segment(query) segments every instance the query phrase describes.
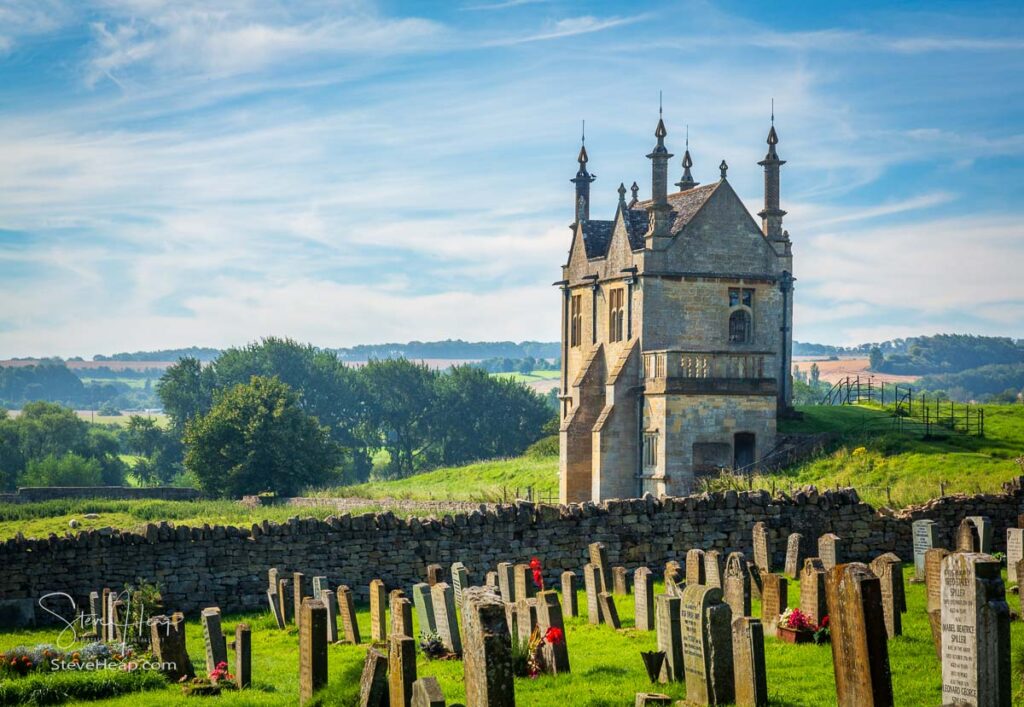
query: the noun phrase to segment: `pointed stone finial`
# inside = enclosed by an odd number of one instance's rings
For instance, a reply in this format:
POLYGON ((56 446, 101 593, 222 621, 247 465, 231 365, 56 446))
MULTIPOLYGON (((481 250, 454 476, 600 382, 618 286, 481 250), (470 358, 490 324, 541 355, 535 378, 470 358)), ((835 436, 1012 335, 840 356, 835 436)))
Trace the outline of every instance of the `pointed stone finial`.
POLYGON ((620 182, 620 184, 617 191, 618 191, 620 204, 625 204, 625 199, 626 189, 623 183, 620 182))
POLYGON ((630 204, 636 204, 639 200, 638 195, 639 187, 635 180, 630 187, 631 195, 631 200, 630 204))
POLYGON ((727 175, 728 166, 725 160, 723 159, 719 166, 721 179, 726 179, 727 175))
POLYGON ((688 149, 688 125, 687 127, 686 148, 683 159, 682 164, 684 168, 684 172, 680 181, 674 184, 679 187, 680 191, 685 191, 700 184, 694 180, 690 171, 693 164, 691 156, 688 149))

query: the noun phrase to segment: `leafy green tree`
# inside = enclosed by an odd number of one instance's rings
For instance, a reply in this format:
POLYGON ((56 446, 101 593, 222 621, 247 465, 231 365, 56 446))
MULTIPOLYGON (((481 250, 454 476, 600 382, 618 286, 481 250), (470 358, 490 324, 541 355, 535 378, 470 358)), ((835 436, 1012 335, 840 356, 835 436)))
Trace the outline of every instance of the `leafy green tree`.
POLYGON ((812 388, 817 386, 820 380, 820 370, 817 363, 812 363, 810 370, 810 378, 809 383, 812 388))
POLYGON ((40 459, 30 460, 20 482, 24 486, 99 486, 103 484, 103 472, 99 461, 71 453, 60 456, 50 454, 40 459))
POLYGON ((256 376, 221 393, 209 412, 191 419, 186 426, 184 441, 186 446, 185 467, 210 495, 234 497, 266 491, 292 496, 304 486, 323 484, 331 479, 339 459, 338 446, 330 437, 329 430, 302 409, 298 394, 278 379, 256 376))
POLYGON ((87 425, 74 411, 59 404, 39 401, 25 405, 16 421, 22 454, 27 459, 41 459, 50 455, 60 456, 68 452, 83 453, 87 450, 87 425))
POLYGON ((197 358, 185 357, 167 369, 157 385, 158 394, 175 430, 181 435, 190 419, 206 413, 211 408, 214 390, 216 386, 215 373, 210 367, 204 367, 197 358))
POLYGON ((876 346, 871 349, 869 356, 869 369, 875 371, 880 371, 883 369, 885 362, 885 358, 880 348, 876 346))
POLYGON ((436 421, 434 410, 435 396, 434 382, 438 374, 425 365, 411 362, 405 359, 371 360, 361 371, 368 388, 371 404, 369 408, 370 419, 379 436, 379 444, 388 450, 390 456, 389 473, 393 476, 405 476, 413 472, 419 458, 429 450, 436 421))

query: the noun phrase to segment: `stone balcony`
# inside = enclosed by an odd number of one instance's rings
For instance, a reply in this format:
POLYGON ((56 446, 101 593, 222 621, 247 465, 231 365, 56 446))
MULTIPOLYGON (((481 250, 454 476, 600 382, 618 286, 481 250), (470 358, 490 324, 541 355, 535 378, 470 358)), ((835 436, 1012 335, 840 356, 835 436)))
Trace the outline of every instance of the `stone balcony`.
POLYGON ((645 391, 649 394, 667 393, 757 395, 775 395, 777 391, 777 375, 778 357, 774 351, 703 351, 662 350, 643 352, 643 372, 645 391))

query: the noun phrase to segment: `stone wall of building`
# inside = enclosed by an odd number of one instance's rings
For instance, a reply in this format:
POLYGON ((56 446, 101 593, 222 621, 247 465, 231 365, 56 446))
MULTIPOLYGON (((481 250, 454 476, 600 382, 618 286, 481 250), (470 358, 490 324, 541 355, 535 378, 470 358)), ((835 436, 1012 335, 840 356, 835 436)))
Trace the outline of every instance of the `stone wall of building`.
POLYGON ((788 533, 801 532, 808 540, 830 531, 845 539, 848 559, 866 560, 890 550, 911 561, 911 521, 926 517, 935 520, 949 543, 958 524, 967 515, 984 514, 994 521, 995 550, 1004 550, 1006 528, 1015 524, 1024 501, 1020 480, 1006 486, 1004 494, 948 497, 895 513, 878 513, 851 489, 820 492, 809 489, 772 499, 766 491, 724 493, 658 500, 650 498, 557 506, 524 503, 446 516, 441 519, 399 518, 391 513, 333 517, 325 521, 295 518, 283 524, 264 522, 248 528, 150 525, 143 534, 93 530, 74 537, 6 541, 0 545, 0 600, 37 599, 50 592, 67 592, 82 606, 90 591, 120 587, 141 577, 162 585, 166 608, 194 613, 206 606, 218 605, 226 612, 264 609, 268 567, 328 577, 331 584, 347 584, 365 601, 371 579, 382 578, 390 590, 424 580, 426 564, 461 561, 469 567, 471 581, 477 583, 500 561, 526 562, 535 555, 544 563, 546 580, 553 584, 563 569, 580 571, 587 558, 588 542, 605 542, 610 562, 632 569, 645 564, 660 573, 667 559, 683 560, 690 547, 752 553, 751 527, 761 520, 770 528, 775 564, 782 566, 788 533))
POLYGON ((171 487, 157 487, 143 488, 116 486, 96 486, 92 487, 21 487, 14 493, 0 495, 0 503, 25 503, 64 499, 142 500, 146 499, 176 501, 195 500, 202 497, 202 493, 196 489, 171 487))

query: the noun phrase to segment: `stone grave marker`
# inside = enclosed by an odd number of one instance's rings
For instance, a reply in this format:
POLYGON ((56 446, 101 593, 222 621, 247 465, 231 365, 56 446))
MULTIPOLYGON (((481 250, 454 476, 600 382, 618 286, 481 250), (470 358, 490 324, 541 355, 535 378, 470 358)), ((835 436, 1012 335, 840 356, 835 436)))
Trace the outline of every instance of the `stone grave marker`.
POLYGON ((537 625, 537 602, 536 598, 520 598, 513 606, 515 617, 515 632, 520 642, 528 642, 533 630, 537 625))
POLYGON ((514 603, 504 603, 506 615, 506 622, 511 636, 517 641, 522 640, 518 630, 518 602, 514 603))
POLYGON ((244 689, 251 686, 252 679, 251 656, 251 627, 245 623, 238 623, 235 628, 234 650, 235 654, 235 682, 238 689, 244 689))
POLYGON ((462 656, 462 644, 457 617, 454 590, 451 586, 443 582, 439 582, 431 587, 431 591, 435 615, 435 623, 437 627, 437 632, 446 650, 458 656, 462 656))
POLYGON ((384 582, 379 579, 375 579, 370 582, 369 588, 371 634, 371 641, 382 642, 387 640, 386 588, 384 582))
POLYGON ((450 571, 452 582, 451 582, 453 589, 455 598, 456 606, 461 607, 462 589, 469 586, 468 575, 468 570, 462 562, 456 562, 451 565, 450 571))
POLYGON ((754 524, 752 530, 754 554, 754 564, 760 572, 766 572, 771 573, 773 569, 772 562, 772 555, 768 528, 764 522, 760 521, 754 524))
POLYGON ((418 583, 413 586, 413 604, 415 608, 417 622, 420 634, 436 634, 437 630, 435 614, 430 586, 426 583, 418 583))
POLYGON ((838 707, 877 707, 893 705, 893 695, 879 579, 862 563, 839 564, 826 573, 827 602, 830 609, 830 628, 838 707))
POLYGON ((488 571, 485 575, 485 587, 491 587, 497 589, 499 588, 498 573, 495 571, 488 571))
POLYGON ((327 610, 327 617, 326 621, 327 631, 327 640, 330 645, 339 642, 338 621, 338 599, 333 591, 329 589, 323 588, 320 593, 319 599, 323 602, 327 610))
POLYGON ((389 634, 408 635, 413 634, 412 605, 408 598, 401 594, 396 595, 393 592, 390 599, 391 621, 391 628, 389 634))
POLYGON ((503 602, 510 603, 516 600, 515 588, 514 567, 511 563, 505 562, 497 564, 497 569, 498 585, 503 602))
POLYGON ((979 552, 987 554, 991 554, 992 550, 993 532, 993 525, 991 519, 987 516, 976 515, 967 517, 977 529, 979 545, 979 552))
POLYGON ((630 594, 629 580, 626 568, 622 566, 617 566, 612 569, 614 594, 621 596, 626 596, 630 594))
POLYGON ((724 582, 724 598, 732 610, 734 618, 751 615, 751 590, 750 575, 747 569, 747 562, 742 552, 734 552, 729 554, 726 562, 724 582))
POLYGON ((514 571, 515 593, 516 600, 523 598, 532 598, 536 596, 537 588, 533 580, 533 573, 529 564, 523 563, 514 565, 514 571))
POLYGON ((801 533, 792 533, 788 536, 787 545, 787 549, 784 570, 785 575, 792 579, 797 579, 802 568, 804 558, 801 551, 802 537, 801 533))
POLYGON ((760 571, 755 563, 747 561, 747 568, 751 583, 751 592, 752 598, 760 600, 761 598, 762 583, 760 571))
POLYGON ((590 559, 590 563, 598 569, 600 577, 600 584, 598 589, 598 593, 612 591, 612 580, 610 572, 610 566, 607 555, 607 548, 602 542, 593 542, 588 547, 590 559))
POLYGON ((874 562, 880 563, 885 562, 895 565, 892 569, 894 576, 894 597, 896 605, 900 613, 907 613, 907 607, 903 568, 903 561, 899 556, 892 552, 888 552, 875 558, 874 562))
POLYGON ((445 707, 446 703, 443 693, 435 677, 424 677, 418 679, 413 683, 411 707, 445 707))
POLYGON ((740 616, 732 620, 732 640, 735 702, 738 707, 767 707, 768 703, 763 627, 760 620, 749 616, 740 616))
POLYGON ((179 612, 169 617, 160 615, 149 619, 150 633, 150 644, 155 662, 166 666, 164 673, 172 681, 176 682, 182 678, 191 678, 195 676, 194 668, 187 651, 186 643, 185 622, 183 614, 179 612))
POLYGON ((990 556, 980 553, 953 553, 942 560, 941 602, 943 704, 1010 707, 1012 701, 1009 608, 1005 600, 1000 563, 990 556))
POLYGON ((926 519, 921 519, 912 522, 912 533, 915 568, 915 580, 921 582, 925 581, 925 553, 930 549, 939 545, 938 533, 938 527, 934 520, 926 519))
MULTIPOLYGON (((511 637, 505 616, 504 606, 499 598, 484 588, 470 588, 465 591, 463 610, 465 639, 464 656, 464 679, 466 691, 466 707, 515 707, 515 696, 513 678, 511 637)), ((393 700, 391 707, 398 707, 393 700)))
POLYGON ((100 641, 105 642, 113 640, 112 636, 113 632, 111 626, 112 622, 111 615, 112 617, 111 607, 113 600, 113 594, 109 588, 104 588, 101 593, 101 610, 100 641))
POLYGON ((227 663, 227 651, 226 640, 222 632, 220 608, 210 607, 202 610, 201 617, 204 638, 207 673, 212 672, 220 662, 227 663))
POLYGON ((390 707, 411 707, 412 701, 412 686, 417 678, 416 659, 416 641, 412 637, 393 634, 389 639, 388 668, 389 699, 390 707))
POLYGON ((561 587, 563 607, 563 615, 570 617, 579 617, 578 600, 576 581, 576 574, 572 571, 564 571, 561 575, 561 587))
POLYGON ((698 585, 688 585, 682 594, 680 614, 687 703, 698 705, 721 705, 733 702, 735 685, 734 681, 732 635, 732 611, 722 600, 721 588, 698 585))
POLYGON ((721 553, 716 550, 709 550, 704 553, 705 579, 705 585, 713 587, 723 588, 722 575, 722 562, 721 553))
POLYGON ((584 566, 584 575, 585 593, 587 601, 588 621, 590 624, 597 625, 603 622, 602 609, 598 598, 600 591, 600 570, 594 565, 589 563, 584 566))
POLYGON ((276 587, 273 589, 267 589, 267 596, 272 616, 274 617, 276 626, 280 629, 284 629, 286 627, 286 623, 284 617, 281 613, 281 606, 276 587))
POLYGON ((546 636, 549 629, 556 628, 562 632, 563 638, 561 642, 553 644, 545 641, 542 647, 542 653, 546 670, 551 674, 570 673, 570 665, 561 607, 557 592, 550 589, 539 593, 536 599, 537 623, 541 636, 546 636))
POLYGON ((276 592, 277 591, 279 576, 280 572, 278 568, 271 567, 268 571, 268 589, 272 590, 276 592))
POLYGON ((299 704, 304 704, 310 700, 315 692, 327 684, 328 677, 328 659, 326 625, 327 609, 323 602, 309 597, 305 597, 300 608, 299 629, 299 704))
POLYGON ((634 573, 635 617, 635 626, 638 630, 645 631, 654 630, 654 585, 653 574, 648 567, 639 567, 634 573))
POLYGON ((303 599, 309 595, 304 580, 304 574, 301 572, 294 572, 292 579, 293 601, 293 612, 294 620, 297 625, 301 625, 301 607, 303 599))
POLYGON ((704 550, 694 548, 689 550, 686 555, 685 566, 685 580, 687 586, 706 584, 706 569, 704 561, 704 550))
POLYGON ((1019 584, 1020 580, 1017 570, 1017 565, 1024 557, 1024 529, 1018 528, 1007 528, 1006 551, 1007 575, 1009 584, 1019 584))
POLYGON ((762 573, 762 622, 766 635, 777 636, 778 620, 788 606, 788 580, 780 575, 772 573, 762 573))
POLYGON ((427 585, 432 586, 439 582, 444 581, 443 570, 442 566, 439 564, 428 564, 426 568, 427 585))
POLYGON ((112 640, 120 642, 124 640, 123 633, 125 626, 125 601, 113 598, 117 595, 112 594, 111 611, 112 632, 113 632, 112 640))
POLYGON ((941 660, 942 635, 941 626, 941 592, 942 562, 950 552, 944 548, 932 548, 926 552, 925 559, 926 574, 925 576, 927 601, 926 606, 934 645, 937 657, 941 660))
POLYGON ((667 695, 659 693, 636 693, 634 703, 634 707, 652 707, 671 706, 673 701, 671 697, 667 695))
POLYGON ((613 595, 608 592, 603 592, 599 594, 599 601, 601 608, 602 617, 605 622, 614 629, 620 629, 621 625, 613 595))
POLYGON ((330 588, 329 587, 326 576, 314 576, 312 580, 312 594, 313 598, 320 599, 320 592, 324 589, 330 588))
POLYGON ((337 589, 337 599, 338 611, 341 621, 342 634, 345 641, 350 644, 357 645, 361 643, 361 639, 358 625, 353 593, 349 587, 342 585, 337 589))
POLYGON ((806 558, 800 578, 800 610, 816 625, 820 625, 824 617, 829 613, 827 604, 826 587, 826 571, 820 558, 806 558))
POLYGON ((367 652, 360 681, 360 698, 359 707, 389 707, 388 660, 386 656, 374 647, 370 646, 367 652))
POLYGON ((872 572, 879 580, 884 618, 887 637, 891 638, 902 635, 902 621, 898 595, 902 587, 902 567, 898 561, 892 562, 883 554, 871 562, 869 566, 872 572), (898 583, 900 590, 896 589, 898 583))
POLYGON ((278 592, 279 610, 286 624, 290 621, 294 623, 298 620, 293 613, 294 605, 289 592, 290 580, 282 578, 278 580, 278 592))
POLYGON ((956 536, 956 551, 973 553, 980 552, 980 538, 978 534, 978 530, 969 518, 963 518, 958 526, 956 536))
POLYGON ((818 542, 818 554, 827 572, 839 564, 845 563, 845 559, 842 548, 842 539, 833 533, 828 533, 819 537, 818 542))
POLYGON ((91 629, 90 634, 99 638, 100 629, 99 625, 102 620, 102 608, 100 604, 100 592, 93 591, 89 593, 90 616, 91 629))
POLYGON ((664 577, 665 583, 665 592, 670 595, 681 595, 680 583, 685 583, 685 577, 679 562, 672 560, 668 560, 665 565, 664 577))
POLYGON ((665 660, 662 665, 659 679, 661 683, 684 681, 684 675, 680 615, 681 598, 674 595, 660 594, 655 597, 655 604, 657 643, 658 650, 665 653, 665 660))

